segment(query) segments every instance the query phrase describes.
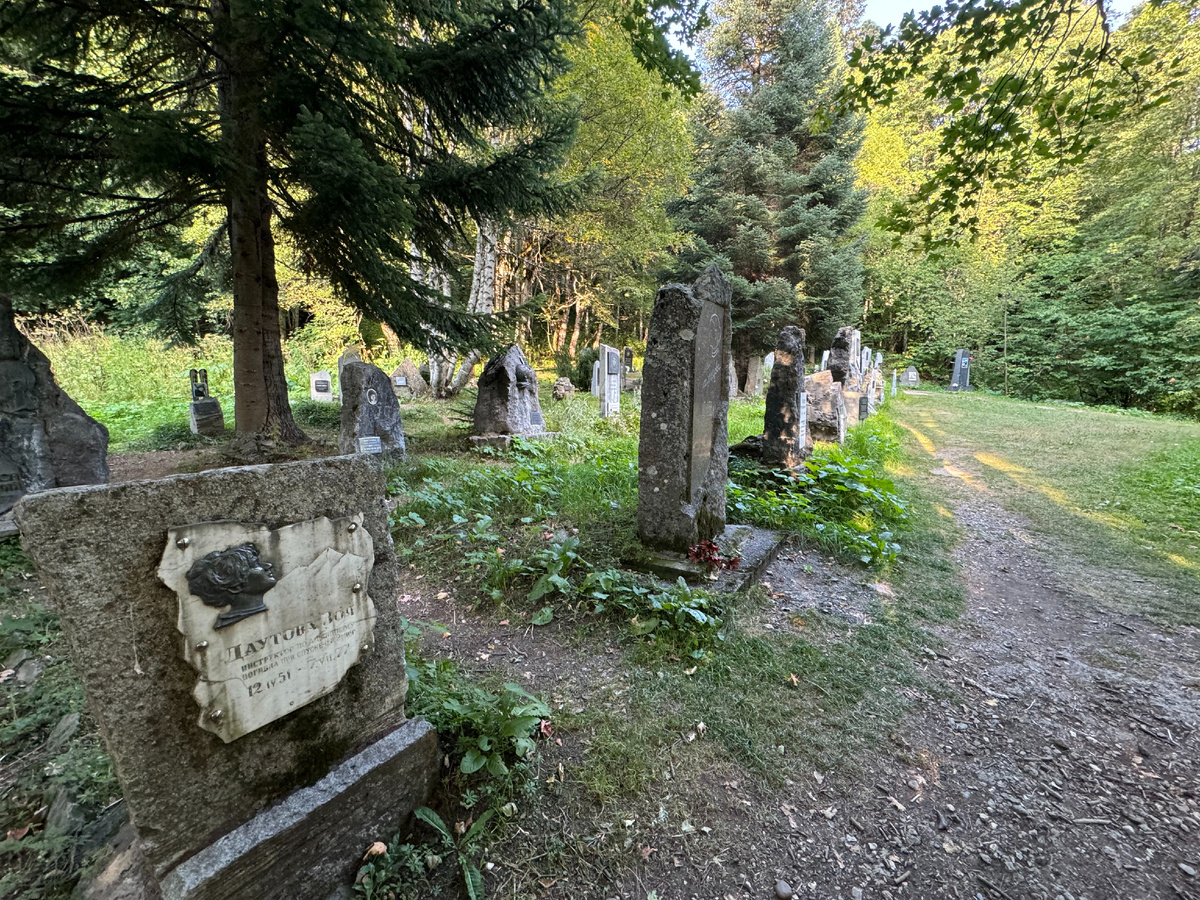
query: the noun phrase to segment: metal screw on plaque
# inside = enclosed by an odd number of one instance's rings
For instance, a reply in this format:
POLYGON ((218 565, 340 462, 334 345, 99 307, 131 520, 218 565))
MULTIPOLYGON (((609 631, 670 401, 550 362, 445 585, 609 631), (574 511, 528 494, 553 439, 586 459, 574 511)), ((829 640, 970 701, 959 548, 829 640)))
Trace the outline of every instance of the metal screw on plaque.
POLYGON ((352 532, 356 531, 358 527, 357 523, 351 523, 348 527, 348 532, 352 532))
POLYGON ((369 651, 371 645, 365 644, 361 648, 363 652, 369 651))
POLYGON ((223 717, 224 713, 222 709, 214 709, 209 714, 209 719, 215 723, 220 721, 223 717))
POLYGON ((361 592, 362 588, 361 583, 355 583, 352 587, 352 592, 357 593, 361 592))
POLYGON ((209 641, 202 641, 196 644, 195 650, 202 651, 207 649, 209 645, 209 641))
POLYGON ((184 549, 190 545, 190 538, 186 537, 182 537, 176 540, 176 544, 179 549, 184 549))

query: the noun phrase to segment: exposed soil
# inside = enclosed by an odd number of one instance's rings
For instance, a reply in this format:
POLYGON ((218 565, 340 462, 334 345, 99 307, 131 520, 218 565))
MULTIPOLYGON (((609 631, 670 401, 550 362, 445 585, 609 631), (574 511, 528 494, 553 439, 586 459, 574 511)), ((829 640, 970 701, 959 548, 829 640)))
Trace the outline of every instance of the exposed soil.
MULTIPOLYGON (((491 896, 597 897, 744 900, 775 897, 781 879, 800 897, 1098 900, 1200 897, 1200 807, 1198 801, 1197 723, 1200 704, 1200 636, 1195 628, 1167 629, 1148 620, 1112 611, 1068 585, 1069 555, 968 482, 937 479, 966 536, 956 555, 970 593, 963 619, 936 630, 943 648, 926 652, 924 674, 953 688, 953 701, 902 688, 914 705, 903 723, 878 747, 834 773, 815 773, 780 790, 761 788, 720 766, 679 781, 673 791, 686 793, 690 822, 672 821, 671 785, 655 786, 655 796, 666 795, 659 823, 631 822, 565 793, 557 809, 552 798, 521 823, 524 840, 537 847, 554 831, 572 851, 552 865, 520 857, 521 837, 501 848, 489 876, 491 896)), ((439 618, 452 626, 441 647, 469 671, 511 673, 570 712, 619 708, 623 680, 618 649, 571 640, 566 632, 463 614, 451 597, 425 596, 410 582, 409 611, 414 618, 439 618)), ((773 603, 749 627, 789 629, 797 610, 817 609, 853 627, 870 621, 871 603, 889 590, 814 553, 790 548, 763 579, 773 603)), ((569 735, 562 749, 549 748, 541 778, 580 757, 579 740, 569 735)))

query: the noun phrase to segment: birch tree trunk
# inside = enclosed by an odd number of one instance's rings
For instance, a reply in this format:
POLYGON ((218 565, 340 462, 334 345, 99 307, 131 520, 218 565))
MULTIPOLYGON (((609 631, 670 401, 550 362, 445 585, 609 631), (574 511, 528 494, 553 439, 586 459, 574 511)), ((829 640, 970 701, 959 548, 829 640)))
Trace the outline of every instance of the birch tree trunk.
MULTIPOLYGON (((484 220, 478 224, 475 259, 471 291, 468 304, 468 312, 479 315, 491 315, 495 310, 497 278, 497 267, 499 252, 499 230, 495 222, 484 220)), ((474 367, 482 357, 482 351, 472 348, 465 358, 460 369, 446 387, 445 396, 453 397, 460 393, 472 376, 474 367)))

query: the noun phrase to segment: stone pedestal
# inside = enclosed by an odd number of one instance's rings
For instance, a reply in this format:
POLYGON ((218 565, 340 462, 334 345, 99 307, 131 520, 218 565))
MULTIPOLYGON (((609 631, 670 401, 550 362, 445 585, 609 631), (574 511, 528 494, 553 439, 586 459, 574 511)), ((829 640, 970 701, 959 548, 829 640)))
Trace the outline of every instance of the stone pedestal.
POLYGON ((670 284, 659 290, 655 300, 643 370, 642 407, 639 448, 638 535, 647 548, 685 553, 691 546, 722 534, 725 526, 725 494, 728 465, 727 417, 730 394, 731 286, 715 264, 705 271, 694 285, 670 284))
POLYGON ((380 467, 361 457, 336 457, 276 465, 223 469, 144 482, 53 490, 25 497, 15 510, 23 544, 56 602, 89 705, 114 764, 149 873, 170 898, 325 900, 336 888, 349 884, 367 843, 396 833, 415 807, 425 803, 438 772, 436 744, 423 722, 406 722, 403 630, 396 606, 396 573, 380 467), (222 691, 247 691, 239 701, 265 715, 253 720, 212 705, 222 691), (211 653, 240 671, 237 679, 211 681, 211 653), (159 571, 184 573, 186 589, 170 574, 174 588, 160 580, 159 571), (365 575, 344 579, 337 573, 363 565, 365 575), (358 657, 347 669, 340 665, 346 652, 358 657), (297 542, 289 528, 311 536, 297 542))
POLYGON ((223 413, 219 401, 212 397, 194 401, 190 405, 190 429, 193 434, 205 436, 223 436, 225 432, 223 413))

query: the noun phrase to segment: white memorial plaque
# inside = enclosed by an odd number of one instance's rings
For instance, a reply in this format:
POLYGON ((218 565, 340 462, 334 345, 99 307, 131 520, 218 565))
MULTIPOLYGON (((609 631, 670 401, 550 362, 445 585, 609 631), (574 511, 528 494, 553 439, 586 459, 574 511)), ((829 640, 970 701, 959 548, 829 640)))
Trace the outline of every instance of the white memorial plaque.
POLYGON ((356 439, 357 453, 364 453, 379 454, 383 452, 382 442, 380 436, 367 436, 356 439))
POLYGON ((179 596, 178 628, 184 637, 183 656, 201 675, 192 693, 200 707, 199 726, 229 743, 331 692, 372 645, 376 611, 366 589, 374 563, 373 541, 360 514, 333 520, 324 517, 271 530, 265 526, 223 522, 170 528, 158 577, 179 596))

